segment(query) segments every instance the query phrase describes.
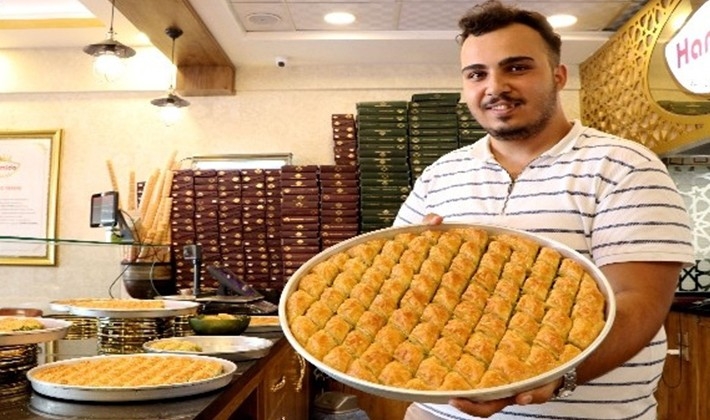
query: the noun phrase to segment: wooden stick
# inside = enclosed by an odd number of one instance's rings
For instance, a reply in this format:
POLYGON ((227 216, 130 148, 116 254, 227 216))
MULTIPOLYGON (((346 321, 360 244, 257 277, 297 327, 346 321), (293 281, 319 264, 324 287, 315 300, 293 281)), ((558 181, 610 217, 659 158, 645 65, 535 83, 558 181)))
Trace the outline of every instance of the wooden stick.
POLYGON ((117 179, 112 162, 110 161, 112 160, 107 160, 106 163, 109 174, 112 190, 118 192, 118 196, 119 198, 118 207, 120 209, 124 207, 121 205, 121 201, 122 197, 119 190, 117 179))
POLYGON ((136 211, 137 195, 137 191, 135 175, 135 171, 130 171, 129 176, 129 187, 128 191, 129 191, 127 199, 127 211, 136 211))

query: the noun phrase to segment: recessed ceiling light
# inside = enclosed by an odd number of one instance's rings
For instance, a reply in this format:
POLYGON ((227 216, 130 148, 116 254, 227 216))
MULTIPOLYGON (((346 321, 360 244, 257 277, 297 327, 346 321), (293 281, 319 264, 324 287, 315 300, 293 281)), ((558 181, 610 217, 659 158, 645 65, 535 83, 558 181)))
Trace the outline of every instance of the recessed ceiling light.
POLYGON ((578 21, 577 17, 572 15, 566 14, 559 14, 553 15, 546 18, 553 28, 559 28, 568 27, 573 25, 578 21))
POLYGON ((347 12, 332 12, 324 15, 324 21, 330 24, 335 25, 347 25, 352 23, 356 20, 355 16, 351 13, 347 12))

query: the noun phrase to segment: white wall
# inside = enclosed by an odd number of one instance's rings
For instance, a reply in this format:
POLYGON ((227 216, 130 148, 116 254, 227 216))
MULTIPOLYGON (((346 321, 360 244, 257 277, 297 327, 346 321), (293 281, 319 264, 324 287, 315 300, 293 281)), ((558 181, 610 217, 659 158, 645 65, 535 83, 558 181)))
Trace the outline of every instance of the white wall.
MULTIPOLYGON (((177 151, 178 159, 199 155, 229 153, 292 152, 295 164, 332 164, 331 113, 354 113, 357 101, 408 100, 414 92, 458 92, 460 83, 458 68, 445 66, 357 66, 262 68, 237 69, 236 96, 189 97, 191 104, 181 121, 168 128, 159 121, 156 108, 149 101, 163 95, 169 81, 165 59, 151 50, 139 51, 125 78, 111 85, 97 81, 92 73, 90 60, 81 51, 57 50, 0 50, 0 131, 63 129, 57 214, 58 238, 103 240, 103 230, 89 228, 89 197, 93 193, 112 189, 105 162, 110 159, 115 167, 120 187, 127 189, 129 171, 134 170, 138 180, 145 179, 155 169, 162 169, 173 151, 177 151)), ((121 250, 114 246, 59 245, 56 267, 28 267, 0 266, 0 306, 32 306, 48 310, 48 301, 70 297, 106 297, 112 281, 120 274, 121 250)), ((571 68, 569 85, 561 97, 571 119, 579 117, 577 68, 571 68)), ((113 295, 121 293, 118 285, 113 295)))

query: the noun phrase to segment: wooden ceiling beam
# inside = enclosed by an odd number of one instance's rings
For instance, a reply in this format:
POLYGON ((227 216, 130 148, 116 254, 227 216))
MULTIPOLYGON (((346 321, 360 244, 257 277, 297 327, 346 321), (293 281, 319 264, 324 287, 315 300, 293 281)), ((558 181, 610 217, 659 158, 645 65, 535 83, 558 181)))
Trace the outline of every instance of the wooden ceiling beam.
POLYGON ((147 35, 154 46, 170 58, 172 50, 172 40, 165 32, 168 27, 178 27, 184 32, 175 42, 175 63, 178 69, 176 89, 183 96, 214 96, 235 95, 235 68, 231 61, 189 2, 189 0, 120 0, 115 2, 115 7, 139 30, 147 35))

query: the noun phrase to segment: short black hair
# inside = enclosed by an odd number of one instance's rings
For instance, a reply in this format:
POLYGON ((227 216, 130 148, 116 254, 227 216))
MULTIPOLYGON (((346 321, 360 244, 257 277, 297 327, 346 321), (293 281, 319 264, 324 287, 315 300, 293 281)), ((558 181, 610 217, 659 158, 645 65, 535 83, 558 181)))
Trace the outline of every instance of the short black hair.
POLYGON ((480 36, 508 26, 517 23, 525 25, 539 33, 547 45, 550 52, 551 62, 555 65, 560 64, 561 48, 561 36, 557 34, 544 16, 538 12, 520 9, 514 6, 503 5, 499 0, 489 0, 471 8, 459 21, 459 26, 462 31, 456 38, 460 45, 470 36, 480 36))

